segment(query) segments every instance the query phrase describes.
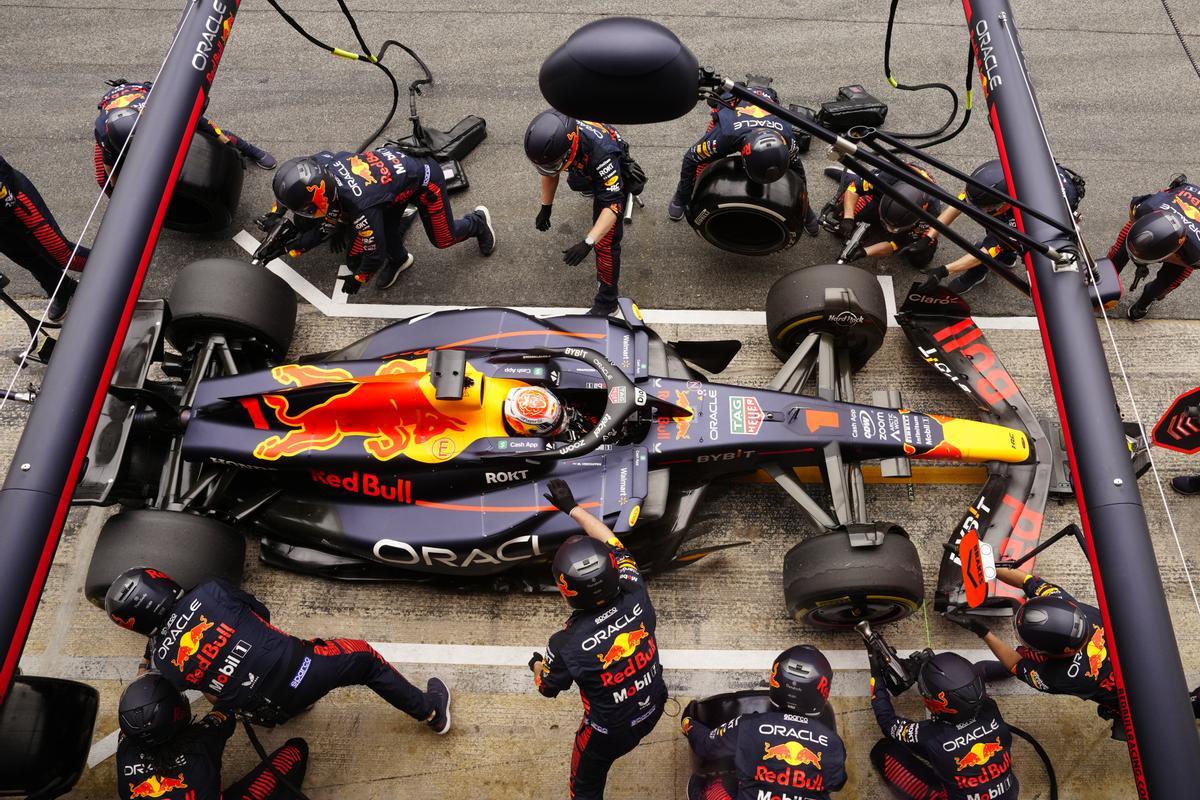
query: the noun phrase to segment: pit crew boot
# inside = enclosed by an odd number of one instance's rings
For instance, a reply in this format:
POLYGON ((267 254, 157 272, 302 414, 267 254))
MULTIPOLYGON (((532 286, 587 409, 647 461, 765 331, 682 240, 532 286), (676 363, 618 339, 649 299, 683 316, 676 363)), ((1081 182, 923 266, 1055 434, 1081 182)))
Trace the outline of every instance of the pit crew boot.
POLYGON ((684 205, 676 197, 672 197, 668 204, 667 210, 668 218, 672 221, 679 221, 684 218, 685 210, 684 205))
POLYGON ((239 152, 261 169, 269 171, 275 169, 277 165, 277 161, 274 156, 249 142, 239 137, 230 136, 231 141, 239 152))
POLYGON ((1128 318, 1132 321, 1137 321, 1145 318, 1148 314, 1150 307, 1155 301, 1149 298, 1144 294, 1130 306, 1127 312, 1128 318))
POLYGON ((411 253, 407 253, 405 259, 401 260, 394 259, 390 259, 386 265, 379 271, 376 278, 376 282, 379 289, 384 290, 391 288, 394 285, 400 274, 409 269, 414 264, 414 258, 411 253))
POLYGON ((443 681, 435 677, 428 680, 426 694, 433 707, 432 715, 426 722, 437 735, 445 735, 451 727, 450 702, 450 691, 443 681))
POLYGON ((483 227, 477 236, 477 239, 480 252, 484 257, 490 256, 494 251, 496 246, 496 237, 489 211, 486 207, 481 205, 474 209, 475 213, 479 215, 483 223, 483 227))
POLYGON ((69 278, 65 278, 52 299, 47 310, 47 321, 54 323, 62 323, 67 313, 69 305, 78 285, 76 280, 69 278))
POLYGON ((1183 495, 1193 495, 1200 494, 1200 475, 1193 475, 1189 476, 1179 476, 1172 478, 1171 483, 1172 489, 1176 492, 1183 495))
POLYGON ((985 281, 988 276, 988 267, 979 265, 968 270, 952 280, 948 283, 948 288, 955 293, 961 295, 969 291, 980 284, 985 281))

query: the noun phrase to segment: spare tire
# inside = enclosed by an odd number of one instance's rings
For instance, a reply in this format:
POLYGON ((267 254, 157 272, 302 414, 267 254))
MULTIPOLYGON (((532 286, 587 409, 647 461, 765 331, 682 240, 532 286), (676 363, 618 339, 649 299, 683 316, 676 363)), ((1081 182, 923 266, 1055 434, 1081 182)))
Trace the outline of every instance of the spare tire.
POLYGON ((138 509, 124 511, 109 518, 100 531, 85 580, 85 597, 94 604, 102 608, 105 595, 114 579, 126 570, 135 567, 151 567, 165 573, 187 590, 209 579, 219 578, 236 585, 240 584, 244 568, 245 538, 231 527, 217 520, 184 512, 138 509))
POLYGON ((878 547, 852 547, 847 533, 835 531, 814 536, 793 547, 785 556, 783 572, 784 597, 789 616, 798 621, 829 629, 849 629, 865 619, 873 624, 891 622, 907 617, 920 606, 924 598, 924 584, 920 561, 916 549, 902 528, 893 524, 878 547))
POLYGON ((778 279, 768 292, 766 307, 768 335, 773 350, 780 359, 786 361, 808 334, 815 331, 832 333, 839 345, 849 349, 852 370, 861 369, 882 344, 886 334, 888 314, 884 294, 876 276, 860 268, 844 265, 818 265, 794 271, 778 279))
POLYGON ((241 157, 235 148, 207 135, 195 133, 172 195, 163 223, 166 228, 187 233, 218 233, 231 225, 240 200, 244 169, 241 157))
POLYGON ((75 681, 17 674, 0 709, 0 797, 17 796, 55 798, 67 794, 86 770, 89 752, 99 705, 99 692, 94 688, 75 681))
POLYGON ((294 332, 297 309, 296 295, 288 284, 265 268, 234 259, 203 259, 187 265, 179 273, 168 301, 170 321, 166 329, 166 338, 181 352, 215 334, 221 334, 234 341, 255 340, 263 344, 274 359, 286 355, 294 332))
POLYGON ((803 228, 807 193, 805 180, 796 172, 788 169, 779 180, 769 184, 760 184, 750 180, 745 174, 739 158, 726 158, 712 164, 701 173, 686 212, 689 223, 705 239, 718 248, 741 255, 758 256, 774 253, 791 247, 796 243, 803 228))

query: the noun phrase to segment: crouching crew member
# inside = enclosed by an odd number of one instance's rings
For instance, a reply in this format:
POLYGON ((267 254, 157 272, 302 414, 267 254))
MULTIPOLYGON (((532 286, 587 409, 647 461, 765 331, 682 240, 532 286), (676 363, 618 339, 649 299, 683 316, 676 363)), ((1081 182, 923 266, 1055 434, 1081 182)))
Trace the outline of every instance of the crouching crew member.
POLYGON ((161 800, 299 800, 290 787, 300 788, 306 771, 308 754, 307 744, 303 738, 291 738, 244 776, 222 791, 221 771, 225 746, 236 728, 233 716, 214 710, 198 722, 193 723, 189 704, 183 695, 161 675, 150 671, 133 681, 121 695, 118 711, 121 736, 116 753, 118 797, 127 800, 154 798, 161 800))
POLYGON ((220 712, 241 712, 263 724, 278 724, 303 711, 336 688, 364 684, 396 708, 427 724, 439 735, 450 729, 449 690, 439 678, 430 678, 425 692, 418 690, 365 641, 352 639, 300 640, 271 625, 269 610, 251 594, 220 580, 205 581, 187 593, 167 575, 151 568, 133 568, 116 578, 105 597, 105 610, 118 625, 148 636, 145 667, 152 667, 179 690, 195 689, 205 694, 220 712))
POLYGON ((634 558, 604 523, 578 505, 568 485, 559 478, 549 481, 547 500, 578 523, 587 535, 570 537, 557 549, 551 571, 562 595, 573 610, 563 629, 550 638, 545 656, 535 653, 529 664, 539 693, 552 698, 576 683, 584 705, 583 719, 576 733, 569 780, 570 797, 574 800, 597 800, 603 797, 608 773, 615 760, 632 751, 657 724, 667 698, 655 637, 656 616, 634 558))
MULTIPOLYGON (((685 152, 678 185, 668 205, 668 216, 673 222, 682 219, 687 205, 691 200, 696 180, 705 167, 715 161, 731 155, 740 154, 745 172, 752 181, 765 184, 779 180, 788 169, 794 172, 805 182, 805 170, 793 138, 792 126, 747 100, 736 100, 730 95, 724 95, 720 105, 713 110, 708 128, 704 136, 685 152)), ((802 198, 806 232, 815 237, 819 230, 818 220, 811 208, 806 190, 802 198)), ((779 102, 774 90, 767 87, 751 87, 754 92, 773 102, 779 102)))
POLYGON ((474 237, 482 256, 491 256, 497 243, 488 208, 481 205, 461 219, 454 218, 447 192, 446 181, 440 164, 433 158, 412 156, 387 145, 361 154, 322 152, 284 162, 272 184, 279 205, 318 224, 301 225, 301 234, 290 242, 279 242, 275 249, 255 252, 255 257, 266 262, 286 251, 296 256, 341 231, 352 230, 355 237, 349 248, 356 274, 345 283, 346 293, 354 293, 375 275, 379 289, 391 288, 399 275, 414 263, 403 241, 410 223, 403 214, 408 205, 415 204, 429 241, 442 250, 474 237))
POLYGON ((870 759, 895 797, 907 800, 970 800, 981 797, 998 800, 1016 800, 1020 787, 1012 769, 1011 734, 994 701, 987 696, 983 680, 968 660, 954 653, 932 654, 921 666, 916 684, 932 717, 926 720, 912 720, 897 716, 881 671, 872 659, 871 704, 883 737, 872 750, 870 759))
MULTIPOLYGON (((869 223, 871 227, 864 236, 864 241, 871 242, 850 255, 852 260, 863 257, 885 257, 900 252, 912 267, 922 270, 933 259, 937 245, 936 232, 912 210, 876 187, 884 182, 914 205, 932 214, 938 214, 942 208, 941 203, 924 191, 901 181, 891 174, 877 171, 863 178, 850 170, 842 170, 838 195, 826 213, 840 213, 837 233, 843 239, 849 239, 861 222, 869 223)), ((908 167, 930 183, 935 182, 930 174, 916 163, 909 163, 908 167)))
POLYGON ((797 645, 781 653, 774 661, 768 682, 768 695, 776 710, 739 716, 712 730, 685 712, 680 724, 694 752, 702 758, 733 757, 736 773, 727 780, 696 776, 689 785, 688 800, 757 800, 762 797, 794 797, 809 800, 829 800, 831 793, 840 790, 847 781, 844 744, 835 730, 820 719, 826 705, 833 675, 829 662, 818 649, 810 645, 797 645))

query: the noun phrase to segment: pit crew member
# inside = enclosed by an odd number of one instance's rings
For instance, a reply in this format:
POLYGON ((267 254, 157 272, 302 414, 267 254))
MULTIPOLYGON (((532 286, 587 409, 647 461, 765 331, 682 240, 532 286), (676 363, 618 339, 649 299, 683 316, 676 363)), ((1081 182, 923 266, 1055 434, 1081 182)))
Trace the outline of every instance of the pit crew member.
MULTIPOLYGON (((837 233, 843 239, 849 239, 860 222, 871 223, 864 239, 872 242, 851 255, 851 261, 863 257, 885 257, 901 251, 909 264, 918 270, 926 267, 934 257, 937 245, 936 232, 914 212, 877 188, 882 182, 895 189, 913 204, 933 214, 938 214, 942 208, 941 203, 919 188, 903 183, 888 173, 878 172, 862 177, 849 170, 840 170, 838 194, 826 208, 826 215, 840 214, 837 233)), ((934 182, 932 176, 918 164, 908 163, 909 167, 928 182, 934 182)), ((836 174, 838 168, 831 168, 826 174, 836 174)))

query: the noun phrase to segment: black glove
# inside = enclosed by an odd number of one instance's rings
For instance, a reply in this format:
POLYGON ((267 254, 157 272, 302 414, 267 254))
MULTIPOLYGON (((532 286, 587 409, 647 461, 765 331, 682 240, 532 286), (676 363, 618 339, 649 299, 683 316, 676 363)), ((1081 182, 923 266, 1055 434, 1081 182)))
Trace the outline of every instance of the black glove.
POLYGON ((254 251, 253 257, 261 263, 265 264, 284 255, 287 251, 287 246, 282 237, 278 237, 274 239, 267 241, 254 251))
POLYGON ((982 639, 990 633, 990 629, 977 619, 966 614, 960 611, 947 612, 944 616, 946 620, 974 634, 982 639))
POLYGON ((947 267, 943 265, 922 272, 926 276, 926 280, 918 287, 922 291, 931 291, 939 285, 941 280, 948 277, 949 273, 947 267))
POLYGON ((855 219, 851 217, 844 217, 840 220, 838 235, 844 240, 849 239, 853 234, 857 227, 857 223, 855 219))
POLYGON ((528 663, 528 666, 531 672, 536 671, 536 664, 540 662, 544 662, 544 659, 541 653, 535 651, 532 655, 528 663))
POLYGON ((272 210, 254 219, 255 225, 262 231, 266 233, 271 233, 283 218, 285 212, 277 210, 272 210))
POLYGON ((563 251, 564 255, 563 259, 564 263, 571 266, 575 266, 581 263, 591 251, 594 245, 582 241, 563 251))
POLYGON ((363 285, 370 279, 369 275, 364 276, 358 275, 351 275, 343 279, 343 287, 346 295, 355 295, 363 285))
POLYGON ((562 479, 556 478, 550 480, 547 485, 549 491, 544 494, 545 498, 560 511, 568 514, 578 505, 568 484, 562 479))
POLYGON ((333 253, 340 253, 344 251, 356 235, 348 225, 338 224, 334 229, 330 235, 329 240, 330 248, 333 253))
POLYGON ((543 204, 538 213, 535 222, 536 229, 540 231, 545 231, 551 228, 551 218, 552 204, 543 204))
POLYGON ((935 242, 928 236, 924 235, 920 235, 913 241, 901 249, 899 254, 903 254, 915 260, 920 260, 928 255, 931 260, 932 256, 932 251, 935 246, 935 242))

